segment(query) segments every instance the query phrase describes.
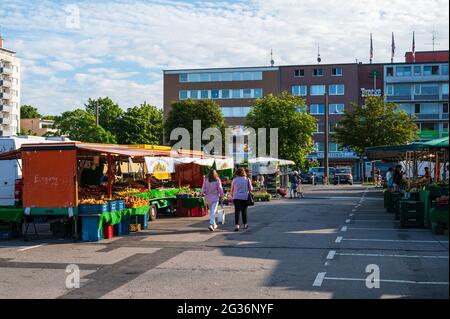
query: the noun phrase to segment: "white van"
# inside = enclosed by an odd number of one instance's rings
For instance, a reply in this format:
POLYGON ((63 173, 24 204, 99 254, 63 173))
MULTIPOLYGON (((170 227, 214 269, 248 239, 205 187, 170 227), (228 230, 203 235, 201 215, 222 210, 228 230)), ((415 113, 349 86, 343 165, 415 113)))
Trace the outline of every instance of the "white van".
MULTIPOLYGON (((0 206, 13 206, 21 199, 21 180, 22 176, 21 165, 21 160, 0 160, 0 206)), ((64 138, 49 138, 33 136, 13 136, 11 137, 0 137, 0 153, 17 150, 24 144, 33 143, 48 143, 67 140, 64 138)))

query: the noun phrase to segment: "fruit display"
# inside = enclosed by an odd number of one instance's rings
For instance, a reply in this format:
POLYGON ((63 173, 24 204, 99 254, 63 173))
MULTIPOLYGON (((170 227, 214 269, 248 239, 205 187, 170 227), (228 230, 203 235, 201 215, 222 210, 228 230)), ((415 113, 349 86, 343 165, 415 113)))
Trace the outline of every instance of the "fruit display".
POLYGON ((123 198, 131 196, 137 194, 141 192, 139 189, 131 188, 127 188, 122 190, 116 191, 114 192, 114 196, 118 198, 123 198))
POLYGON ((101 186, 92 185, 90 186, 84 186, 79 188, 78 196, 80 200, 93 200, 91 199, 103 200, 105 197, 106 192, 105 188, 101 186))
POLYGON ((150 205, 149 204, 147 200, 137 197, 130 196, 132 197, 127 197, 125 200, 125 204, 126 208, 136 208, 146 206, 150 205))
POLYGON ((103 200, 91 199, 81 199, 79 202, 79 204, 90 205, 103 204, 107 203, 103 200))
POLYGON ((255 192, 253 193, 255 201, 270 201, 272 199, 272 195, 266 192, 255 192))

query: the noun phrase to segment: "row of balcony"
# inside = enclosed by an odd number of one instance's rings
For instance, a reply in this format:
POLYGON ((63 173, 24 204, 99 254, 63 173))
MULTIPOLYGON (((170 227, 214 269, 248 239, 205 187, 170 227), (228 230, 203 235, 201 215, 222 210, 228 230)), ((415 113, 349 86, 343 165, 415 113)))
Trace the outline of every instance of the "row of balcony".
POLYGON ((448 137, 448 130, 422 130, 418 135, 421 139, 425 139, 426 140, 431 139, 435 139, 439 138, 448 137))
POLYGON ((12 122, 11 118, 1 117, 0 118, 0 124, 7 125, 11 125, 12 123, 12 122))
POLYGON ((0 67, 0 74, 5 74, 9 75, 13 74, 13 68, 11 67, 0 67))
POLYGON ((13 107, 11 105, 7 104, 0 104, 0 112, 4 112, 8 113, 12 112, 13 107))
POLYGON ((4 92, 0 92, 0 99, 9 100, 12 98, 12 95, 9 93, 4 92))
POLYGON ((8 80, 0 80, 0 87, 4 87, 9 88, 12 86, 12 82, 8 80))
POLYGON ((393 102, 417 101, 448 101, 449 99, 449 95, 447 94, 440 94, 442 95, 437 94, 429 95, 417 95, 409 94, 407 95, 387 95, 386 97, 386 101, 393 102))

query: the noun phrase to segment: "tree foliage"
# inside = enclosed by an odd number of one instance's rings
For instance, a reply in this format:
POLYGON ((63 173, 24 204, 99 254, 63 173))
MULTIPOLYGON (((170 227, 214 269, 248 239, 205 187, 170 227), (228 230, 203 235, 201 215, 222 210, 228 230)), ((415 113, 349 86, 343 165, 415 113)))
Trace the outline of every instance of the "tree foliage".
POLYGON ((341 146, 348 147, 361 156, 365 154, 365 148, 374 146, 391 145, 399 145, 411 142, 415 139, 418 130, 417 126, 404 111, 401 111, 398 105, 391 103, 385 103, 382 97, 368 97, 365 101, 365 107, 353 103, 353 110, 349 111, 345 111, 344 118, 340 121, 335 133, 334 137, 341 146))
POLYGON ((116 122, 114 132, 117 137, 118 144, 154 144, 158 145, 162 142, 163 128, 163 112, 155 107, 144 102, 144 104, 130 108, 117 119, 116 122))
POLYGON ((38 112, 38 109, 30 105, 22 105, 20 108, 20 118, 23 119, 28 119, 41 118, 42 115, 38 112))
POLYGON ((96 120, 94 115, 89 112, 82 109, 77 109, 73 111, 66 111, 56 118, 54 126, 58 131, 57 135, 61 135, 66 136, 73 140, 85 142, 104 143, 116 143, 116 139, 110 131, 106 131, 102 126, 96 127, 96 120))
POLYGON ((305 100, 299 97, 293 96, 286 92, 282 92, 279 96, 268 95, 255 101, 251 112, 247 115, 246 126, 256 129, 261 128, 266 128, 268 132, 270 128, 278 128, 278 150, 279 158, 295 161, 298 167, 306 167, 306 156, 312 151, 313 145, 312 137, 316 127, 316 119, 312 116, 306 113, 306 109, 305 100))
POLYGON ((105 98, 92 99, 90 97, 85 105, 86 110, 94 116, 94 120, 96 117, 96 108, 98 102, 99 110, 99 124, 106 130, 112 132, 114 131, 117 119, 121 117, 124 112, 122 108, 117 104, 112 101, 109 97, 105 97, 105 98))
MULTIPOLYGON (((219 105, 213 101, 209 100, 193 100, 189 99, 172 103, 172 108, 164 125, 164 128, 166 136, 166 140, 170 140, 170 134, 174 128, 184 128, 188 130, 191 135, 191 146, 193 142, 193 120, 201 120, 202 130, 209 128, 218 128, 224 134, 225 122, 219 105)), ((171 145, 178 141, 170 141, 171 145)))

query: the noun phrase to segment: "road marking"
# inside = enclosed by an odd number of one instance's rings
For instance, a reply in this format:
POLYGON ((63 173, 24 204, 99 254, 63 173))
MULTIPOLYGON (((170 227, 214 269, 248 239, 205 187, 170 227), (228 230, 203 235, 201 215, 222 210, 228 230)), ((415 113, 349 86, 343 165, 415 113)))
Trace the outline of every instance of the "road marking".
POLYGON ((354 253, 336 253, 336 251, 333 255, 334 258, 334 255, 347 256, 352 256, 373 257, 385 257, 406 258, 421 258, 440 259, 449 259, 449 256, 433 256, 413 255, 408 255, 388 254, 374 254, 354 253))
POLYGON ((315 280, 313 284, 313 286, 317 287, 321 287, 322 284, 326 274, 326 272, 322 272, 318 273, 315 280))
POLYGON ((350 238, 346 239, 342 237, 340 237, 342 242, 342 240, 349 241, 365 241, 384 242, 396 242, 415 243, 437 243, 435 244, 442 243, 448 243, 448 241, 441 241, 433 240, 435 241, 427 240, 399 240, 379 239, 370 239, 354 238, 350 238))
POLYGON ((330 264, 329 260, 328 262, 327 260, 324 264, 325 267, 329 266, 330 264))
POLYGON ((399 223, 399 221, 395 220, 366 220, 360 219, 362 220, 355 220, 353 221, 368 222, 395 222, 399 223))
POLYGON ((352 209, 352 212, 355 212, 356 210, 357 209, 352 209))
POLYGON ((41 245, 37 245, 24 248, 17 250, 20 252, 21 252, 32 249, 44 246, 47 244, 39 244, 41 245))
POLYGON ((347 230, 347 226, 343 226, 341 229, 342 232, 346 232, 347 230))
POLYGON ((326 259, 330 260, 334 259, 334 257, 336 253, 336 251, 332 250, 330 251, 329 252, 326 258, 326 259))
POLYGON ((352 213, 349 214, 350 218, 351 217, 355 215, 352 213))
MULTIPOLYGON (((380 279, 372 279, 377 282, 396 283, 414 284, 425 285, 449 285, 449 282, 424 282, 418 281, 400 280, 380 279)), ((322 284, 324 279, 325 280, 329 280, 346 281, 365 281, 368 279, 364 278, 355 278, 335 277, 323 277, 321 282, 320 283, 320 287, 322 284)))
POLYGON ((429 230, 425 230, 415 229, 416 230, 410 229, 406 229, 388 228, 373 228, 355 227, 348 227, 347 230, 369 230, 380 231, 378 230, 387 231, 397 231, 406 233, 413 232, 429 232, 429 230))
POLYGON ((340 242, 344 239, 343 238, 342 236, 338 236, 335 241, 335 243, 342 243, 340 242))
POLYGON ((344 222, 346 223, 350 223, 351 221, 351 219, 348 219, 344 222))

